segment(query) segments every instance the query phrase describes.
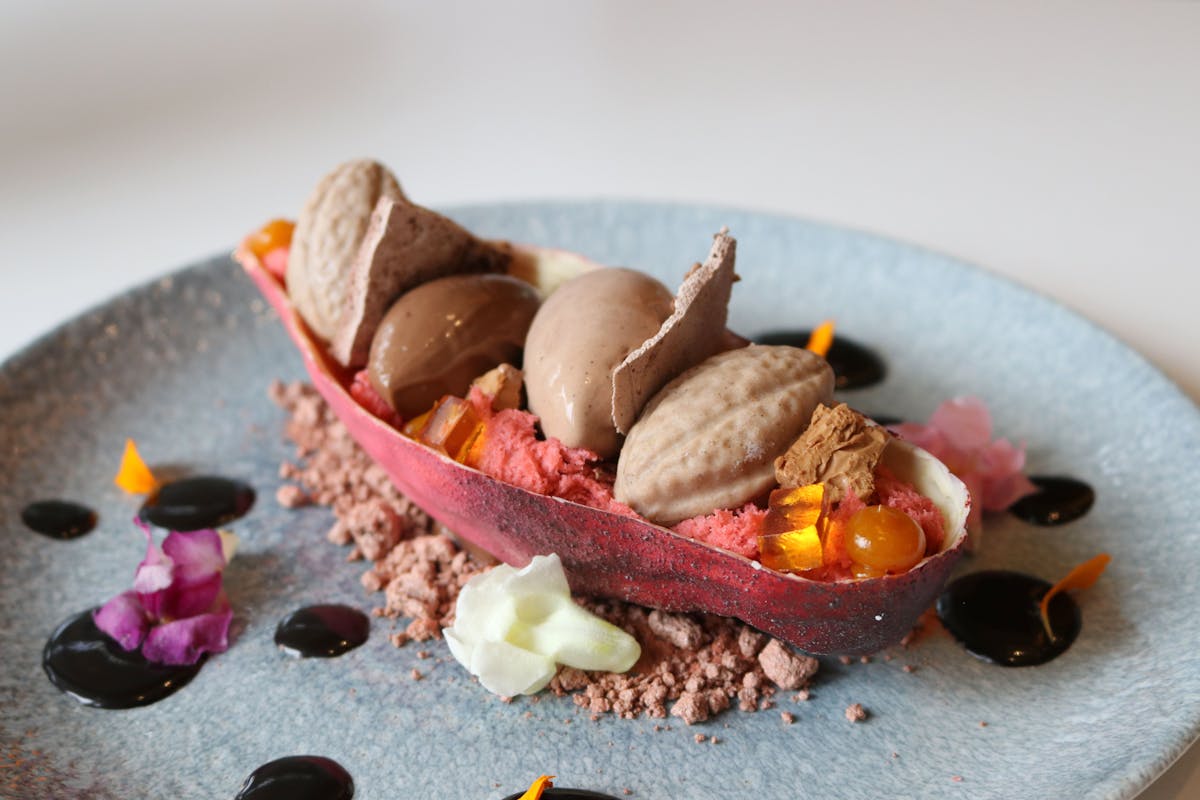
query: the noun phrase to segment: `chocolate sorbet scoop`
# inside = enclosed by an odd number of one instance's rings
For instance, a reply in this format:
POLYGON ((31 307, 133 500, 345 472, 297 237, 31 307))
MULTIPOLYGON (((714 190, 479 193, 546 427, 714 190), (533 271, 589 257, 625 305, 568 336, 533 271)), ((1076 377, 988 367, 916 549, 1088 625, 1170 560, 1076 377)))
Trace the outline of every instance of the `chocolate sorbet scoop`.
POLYGON ((428 411, 443 395, 465 396, 473 379, 502 363, 519 364, 526 333, 540 302, 537 292, 530 284, 507 276, 487 274, 452 276, 428 282, 404 294, 387 312, 372 341, 368 363, 369 382, 390 407, 407 419, 428 411))

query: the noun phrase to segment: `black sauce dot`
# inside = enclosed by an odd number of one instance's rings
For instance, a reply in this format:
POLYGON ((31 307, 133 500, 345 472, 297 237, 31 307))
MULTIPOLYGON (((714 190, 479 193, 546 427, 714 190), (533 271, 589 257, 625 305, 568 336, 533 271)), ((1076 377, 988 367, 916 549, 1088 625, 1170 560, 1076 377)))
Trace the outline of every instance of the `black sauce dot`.
POLYGON ((103 708, 120 709, 147 705, 168 696, 189 682, 199 671, 201 664, 176 666, 150 663, 137 651, 128 652, 95 625, 93 618, 94 610, 88 610, 69 618, 52 633, 43 651, 43 668, 54 685, 86 705, 103 708))
POLYGON ((291 655, 301 657, 335 657, 355 648, 366 642, 369 634, 369 618, 359 610, 347 606, 330 604, 304 607, 290 614, 278 624, 275 635, 275 643, 291 655))
POLYGON ((948 631, 971 653, 985 660, 1005 666, 1028 666, 1042 664, 1060 655, 1074 642, 1081 628, 1081 615, 1078 605, 1066 592, 1057 594, 1050 602, 1048 612, 1053 637, 1045 629, 1039 611, 1040 600, 1052 586, 1039 578, 1011 571, 982 571, 963 576, 950 583, 939 597, 936 606, 939 618, 948 631))
MULTIPOLYGON (((826 358, 835 374, 835 389, 847 390, 865 388, 881 382, 886 375, 886 368, 881 358, 867 347, 837 333, 826 358)), ((787 330, 767 332, 754 337, 753 341, 759 344, 774 345, 785 345, 804 348, 812 331, 806 330, 787 330)))
POLYGON ((243 482, 215 476, 199 476, 180 480, 164 485, 146 501, 139 512, 140 518, 149 523, 168 530, 189 531, 216 527, 242 516, 251 508, 255 500, 255 490, 243 482))
POLYGON ((350 800, 354 794, 354 785, 352 777, 341 765, 331 759, 318 756, 289 756, 269 762, 254 770, 244 783, 235 800, 350 800))
POLYGON ((1091 486, 1077 479, 1059 476, 1034 476, 1029 479, 1038 487, 1038 491, 1015 502, 1009 509, 1012 514, 1031 524, 1045 526, 1062 525, 1080 518, 1090 510, 1095 500, 1095 493, 1091 486))
POLYGON ((23 523, 32 530, 47 537, 63 540, 73 539, 85 535, 93 530, 97 521, 97 514, 91 509, 75 502, 60 500, 44 500, 31 503, 22 510, 21 515, 23 523))

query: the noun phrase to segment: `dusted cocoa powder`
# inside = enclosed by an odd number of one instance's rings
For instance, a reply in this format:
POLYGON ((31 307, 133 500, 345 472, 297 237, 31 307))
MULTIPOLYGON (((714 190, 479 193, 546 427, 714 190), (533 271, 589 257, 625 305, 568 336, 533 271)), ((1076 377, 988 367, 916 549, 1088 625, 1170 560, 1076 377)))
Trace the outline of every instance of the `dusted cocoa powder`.
MULTIPOLYGON (((490 568, 485 556, 471 555, 455 541, 452 535, 397 491, 383 471, 361 450, 314 389, 304 384, 272 384, 269 395, 289 414, 285 433, 297 446, 295 461, 282 464, 280 476, 299 485, 281 487, 276 499, 290 509, 314 503, 331 507, 337 519, 327 537, 338 545, 352 545, 349 558, 372 562, 361 581, 369 592, 383 592, 383 605, 375 609, 376 615, 410 620, 405 630, 390 637, 397 646, 441 637, 441 629, 452 624, 458 592, 471 577, 490 568)), ((632 670, 621 675, 562 668, 549 686, 556 695, 571 695, 574 703, 596 718, 605 713, 627 718, 674 716, 691 725, 734 707, 750 712, 774 707, 774 695, 781 689, 807 699, 807 685, 817 670, 819 662, 736 620, 711 615, 666 613, 619 601, 578 598, 585 607, 633 635, 642 646, 642 656, 632 670)))

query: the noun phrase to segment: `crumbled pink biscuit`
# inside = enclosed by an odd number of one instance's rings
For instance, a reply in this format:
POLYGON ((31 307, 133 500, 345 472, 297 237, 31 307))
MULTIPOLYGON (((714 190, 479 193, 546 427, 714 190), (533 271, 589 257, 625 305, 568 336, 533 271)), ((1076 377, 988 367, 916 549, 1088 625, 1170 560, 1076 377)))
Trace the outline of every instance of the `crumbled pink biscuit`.
POLYGON ((814 658, 799 655, 793 652, 777 639, 772 639, 758 655, 758 661, 765 675, 780 688, 786 690, 797 690, 808 681, 817 671, 819 664, 814 658))
POLYGON ((782 722, 786 725, 792 725, 795 721, 795 716, 791 712, 783 711, 780 715, 782 722))
POLYGON ((854 703, 847 707, 845 711, 845 716, 848 721, 855 723, 865 720, 868 714, 864 707, 859 703, 854 703))
MULTIPOLYGON (((385 473, 368 459, 310 386, 275 384, 270 394, 289 413, 288 434, 296 443, 299 462, 283 466, 282 473, 320 503, 331 506, 338 520, 328 538, 353 547, 371 562, 361 581, 370 592, 383 592, 383 604, 373 612, 378 616, 409 618, 405 628, 388 637, 397 646, 440 637, 442 628, 452 624, 458 592, 470 578, 490 567, 465 552, 446 531, 395 490, 385 473), (393 514, 400 535, 391 536, 393 514)), ((792 654, 782 644, 736 620, 712 615, 668 613, 618 601, 579 598, 585 607, 634 636, 642 646, 642 656, 633 669, 623 675, 562 668, 548 686, 557 696, 570 695, 577 706, 594 717, 610 713, 624 718, 676 716, 691 724, 723 712, 735 704, 746 712, 756 711, 775 694, 778 680, 797 688, 813 676, 817 661, 792 654)), ((603 487, 590 466, 561 451, 549 459, 560 480, 578 478, 603 487)), ((493 419, 521 412, 499 412, 493 419)))
POLYGON ((286 508, 297 508, 302 507, 311 503, 311 499, 300 487, 293 485, 284 485, 279 488, 276 493, 276 501, 282 506, 286 508))
POLYGON ((673 614, 656 609, 651 610, 647 618, 648 625, 653 632, 661 638, 682 649, 694 649, 701 644, 703 632, 699 624, 693 620, 681 614, 673 614))

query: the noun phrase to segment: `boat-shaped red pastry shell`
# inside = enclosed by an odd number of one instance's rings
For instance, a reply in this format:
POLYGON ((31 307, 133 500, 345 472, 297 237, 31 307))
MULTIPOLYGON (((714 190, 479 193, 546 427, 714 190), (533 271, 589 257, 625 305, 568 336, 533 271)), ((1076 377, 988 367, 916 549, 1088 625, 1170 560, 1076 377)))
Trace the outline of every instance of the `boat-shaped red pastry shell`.
MULTIPOLYGON (((811 654, 869 654, 900 641, 935 599, 963 550, 969 497, 965 487, 931 456, 903 443, 888 447, 891 469, 939 502, 946 520, 946 548, 902 575, 859 581, 819 582, 773 571, 750 559, 692 540, 652 523, 525 491, 458 463, 406 437, 357 404, 348 391, 351 375, 327 356, 291 304, 282 284, 243 248, 235 255, 277 312, 300 353, 313 384, 358 443, 382 467, 405 495, 462 537, 512 565, 525 565, 535 554, 559 554, 574 592, 624 600, 672 611, 697 611, 736 617, 811 654)), ((527 256, 562 260, 549 252, 526 247, 527 256)))

